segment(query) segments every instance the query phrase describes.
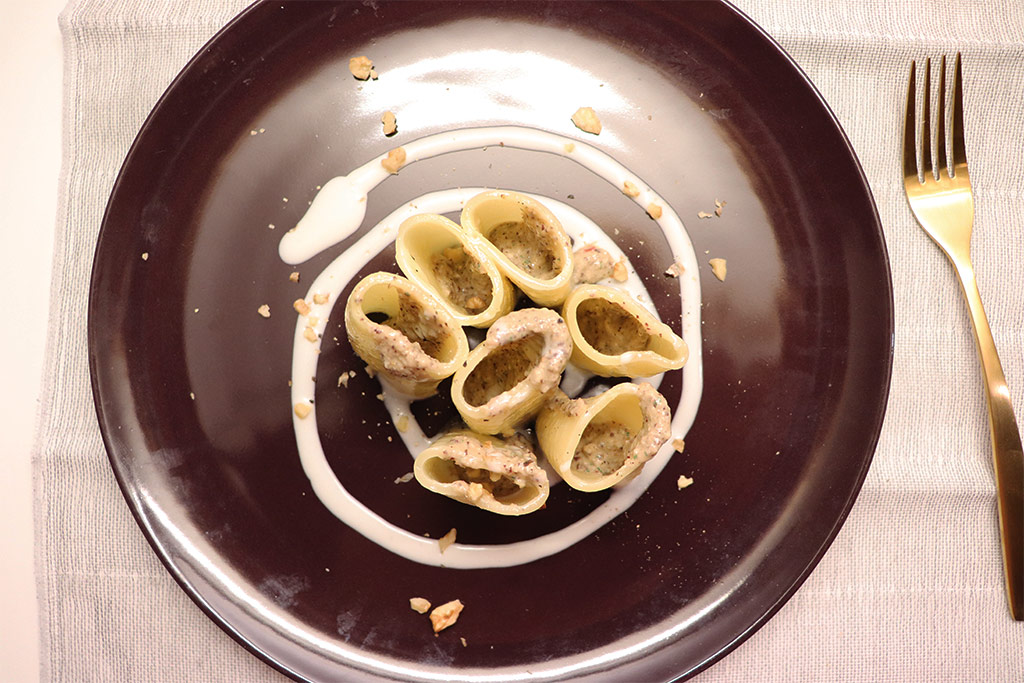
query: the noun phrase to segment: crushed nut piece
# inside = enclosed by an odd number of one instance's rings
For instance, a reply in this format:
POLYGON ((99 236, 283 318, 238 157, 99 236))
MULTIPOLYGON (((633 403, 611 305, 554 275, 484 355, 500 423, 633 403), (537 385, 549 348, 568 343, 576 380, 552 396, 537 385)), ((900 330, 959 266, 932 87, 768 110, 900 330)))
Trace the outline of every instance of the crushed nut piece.
POLYGON ((681 474, 677 480, 677 486, 679 490, 681 490, 693 484, 694 480, 681 474))
POLYGON ((467 642, 465 638, 466 637, 460 637, 460 641, 463 647, 467 647, 467 642))
POLYGON ((575 126, 582 131, 598 135, 602 130, 602 125, 595 111, 590 107, 581 107, 572 115, 571 119, 575 126))
POLYGON ((725 258, 711 258, 709 263, 715 276, 721 281, 725 281, 727 272, 727 263, 725 258))
POLYGON ((349 70, 356 79, 365 81, 375 74, 373 72, 373 62, 364 55, 356 57, 350 58, 349 63, 349 70))
POLYGON ((374 397, 381 401, 384 401, 384 397, 383 393, 379 393, 374 397))
POLYGON ((306 403, 296 403, 294 406, 294 411, 297 416, 301 419, 306 418, 310 414, 311 410, 311 406, 306 403))
POLYGON ((390 111, 386 111, 381 118, 383 133, 386 136, 393 136, 397 131, 397 122, 395 114, 390 111))
POLYGON ((438 539, 439 547, 442 554, 446 551, 448 547, 455 543, 457 532, 455 528, 451 528, 445 535, 438 539))
POLYGON ((456 599, 435 608, 430 614, 430 618, 433 627, 433 631, 437 633, 453 625, 457 620, 464 607, 460 600, 456 599))
POLYGON ((404 433, 408 429, 409 417, 406 414, 400 415, 395 424, 397 431, 404 433))
POLYGON ((392 174, 397 174, 400 168, 405 164, 406 158, 406 153, 403 147, 399 147, 389 151, 384 159, 380 160, 383 168, 392 174))
POLYGON ((666 275, 677 278, 681 276, 685 269, 682 265, 675 261, 665 272, 666 275))
POLYGON ((409 599, 409 604, 411 609, 421 614, 425 614, 431 607, 431 603, 427 600, 421 597, 414 597, 409 599))
POLYGON ((371 367, 367 365, 364 368, 365 373, 371 378, 374 378, 376 373, 375 372, 371 367))
POLYGON ((656 220, 662 216, 663 210, 661 206, 655 203, 650 203, 646 209, 647 212, 650 217, 656 220))
POLYGON ((680 438, 675 438, 672 442, 672 446, 676 452, 683 452, 685 445, 684 439, 680 438))
POLYGON ((315 293, 313 296, 313 300, 315 304, 321 305, 326 304, 329 300, 329 294, 315 293))
POLYGON ((338 386, 347 388, 350 378, 349 374, 346 372, 342 372, 338 379, 338 386))
POLYGON ((149 257, 149 253, 147 252, 143 252, 141 255, 142 260, 146 261, 149 257))
POLYGON ((566 153, 570 153, 574 152, 575 148, 575 144, 570 142, 563 145, 563 148, 566 153))
POLYGON ((306 327, 303 331, 303 335, 306 340, 312 342, 317 342, 317 335, 314 329, 310 327, 306 327))
POLYGON ((293 308, 301 315, 308 315, 310 312, 310 308, 304 299, 298 299, 293 302, 293 308))
POLYGON ((627 180, 623 184, 622 192, 628 196, 635 198, 639 196, 640 192, 639 188, 633 183, 627 180))
POLYGON ((697 215, 699 219, 709 219, 713 217, 715 216, 713 215, 715 214, 702 211, 699 211, 697 215))
POLYGON ((265 318, 270 318, 271 316, 269 305, 264 304, 258 307, 257 311, 259 315, 265 318))
POLYGON ((726 204, 726 201, 721 201, 716 198, 715 203, 716 208, 714 212, 716 216, 721 217, 724 208, 726 204))
POLYGON ((300 276, 299 272, 297 271, 293 271, 289 276, 290 281, 295 283, 299 282, 300 276))
POLYGON ((190 396, 191 400, 195 401, 195 396, 194 392, 190 392, 190 396))
MULTIPOLYGON (((406 483, 410 481, 414 478, 414 472, 409 472, 395 479, 393 483, 398 484, 406 483)), ((388 436, 389 440, 392 438, 388 436)))
POLYGON ((628 278, 628 270, 623 259, 614 264, 612 275, 613 279, 618 282, 625 282, 628 278))

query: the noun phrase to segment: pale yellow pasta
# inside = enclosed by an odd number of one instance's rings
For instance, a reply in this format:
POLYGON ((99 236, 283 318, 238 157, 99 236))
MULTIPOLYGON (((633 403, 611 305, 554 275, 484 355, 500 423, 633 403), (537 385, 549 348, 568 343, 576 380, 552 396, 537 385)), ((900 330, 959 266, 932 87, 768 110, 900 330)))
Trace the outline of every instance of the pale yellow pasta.
POLYGON ((571 242, 557 218, 542 204, 521 193, 497 190, 479 194, 468 201, 461 214, 462 227, 479 236, 480 243, 492 257, 505 276, 513 282, 533 301, 543 306, 556 306, 564 300, 571 286, 573 263, 571 242))
POLYGON ((415 398, 421 398, 434 394, 439 382, 454 373, 468 355, 468 343, 463 329, 433 295, 404 277, 392 273, 378 272, 367 276, 356 285, 348 299, 345 310, 345 324, 348 337, 354 351, 370 368, 399 393, 415 398))
POLYGON ((648 384, 626 382, 615 386, 593 398, 572 400, 559 390, 543 407, 536 420, 536 433, 542 452, 558 474, 573 488, 587 492, 604 490, 638 474, 643 465, 654 456, 671 435, 670 412, 663 396, 648 384))
POLYGON ((549 485, 546 472, 538 465, 536 455, 524 445, 459 429, 444 435, 417 456, 413 470, 417 481, 427 489, 464 503, 502 515, 520 515, 532 512, 543 506, 548 497, 549 485))
POLYGON ((570 356, 571 344, 565 323, 557 313, 549 309, 521 309, 498 319, 489 329, 485 339, 469 355, 453 376, 451 390, 453 403, 468 426, 475 431, 487 434, 508 434, 535 415, 550 393, 558 386, 560 375, 570 356))
POLYGON ((396 241, 396 261, 406 277, 435 295, 458 322, 465 326, 485 327, 512 310, 516 296, 515 288, 505 277, 477 239, 472 239, 462 227, 442 216, 433 214, 422 214, 408 218, 401 224, 396 241))
POLYGON ((688 359, 688 347, 682 339, 628 294, 610 287, 598 285, 581 285, 572 291, 563 304, 563 315, 573 340, 572 363, 602 376, 648 377, 665 371, 681 368, 688 359))

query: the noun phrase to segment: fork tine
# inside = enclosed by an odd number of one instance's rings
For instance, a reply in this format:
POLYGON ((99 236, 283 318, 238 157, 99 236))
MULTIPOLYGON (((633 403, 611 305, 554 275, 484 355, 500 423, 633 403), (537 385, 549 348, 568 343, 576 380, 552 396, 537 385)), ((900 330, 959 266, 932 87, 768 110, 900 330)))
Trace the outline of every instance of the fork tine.
POLYGON ((954 91, 952 120, 950 125, 952 138, 952 166, 963 164, 967 163, 965 147, 963 116, 963 98, 961 64, 961 56, 958 51, 956 57, 953 80, 953 87, 954 91))
POLYGON ((944 54, 940 61, 939 89, 936 144, 937 142, 935 170, 940 176, 945 173, 952 177, 952 169, 947 168, 946 158, 947 142, 945 130, 945 121, 947 112, 946 103, 946 58, 944 54))
POLYGON ((928 175, 934 176, 934 172, 932 148, 931 122, 930 107, 931 100, 930 91, 930 58, 926 58, 924 72, 923 115, 921 141, 923 160, 922 164, 923 168, 922 174, 927 182, 928 175))
POLYGON ((918 176, 918 164, 919 156, 917 152, 916 139, 917 128, 915 107, 916 93, 915 68, 916 64, 912 60, 910 71, 905 112, 904 130, 903 161, 904 177, 918 176))

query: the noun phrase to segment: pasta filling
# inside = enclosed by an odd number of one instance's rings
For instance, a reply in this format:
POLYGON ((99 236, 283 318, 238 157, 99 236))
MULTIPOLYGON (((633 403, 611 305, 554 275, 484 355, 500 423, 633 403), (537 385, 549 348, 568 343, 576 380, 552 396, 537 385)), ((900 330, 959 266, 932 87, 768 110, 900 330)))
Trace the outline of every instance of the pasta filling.
POLYGON ((373 321, 402 333, 411 342, 419 346, 423 352, 435 359, 444 362, 448 359, 442 357, 442 352, 448 332, 447 328, 439 321, 435 312, 426 308, 406 291, 399 291, 398 304, 398 314, 379 319, 387 314, 377 313, 367 313, 367 317, 373 321))
POLYGON ((651 336, 640 321, 618 304, 601 298, 583 300, 576 308, 576 318, 580 332, 586 341, 598 352, 608 355, 619 355, 627 352, 648 350, 651 336))
POLYGON ((551 227, 546 225, 531 209, 524 209, 522 221, 503 222, 497 225, 487 235, 490 242, 496 247, 516 266, 536 278, 546 280, 556 277, 563 267, 562 260, 558 253, 558 243, 551 227))
POLYGON ((579 441, 572 459, 572 468, 580 474, 592 474, 609 475, 620 469, 633 449, 636 433, 620 422, 613 420, 609 420, 599 423, 591 422, 584 431, 579 441))
POLYGON ((468 487, 467 495, 472 499, 479 499, 485 492, 497 500, 510 497, 520 492, 522 486, 518 484, 512 479, 500 473, 482 468, 464 467, 456 463, 455 469, 458 479, 467 483, 468 487))
POLYGON ((473 314, 482 312, 490 306, 493 295, 491 282, 481 263, 461 246, 453 246, 443 250, 432 258, 431 266, 438 289, 451 303, 462 308, 465 312, 473 314))
POLYGON ((499 347, 483 358, 466 379, 463 388, 463 397, 470 406, 476 407, 484 405, 497 396, 511 389, 525 379, 529 373, 538 363, 543 353, 545 341, 541 334, 533 334, 499 347))

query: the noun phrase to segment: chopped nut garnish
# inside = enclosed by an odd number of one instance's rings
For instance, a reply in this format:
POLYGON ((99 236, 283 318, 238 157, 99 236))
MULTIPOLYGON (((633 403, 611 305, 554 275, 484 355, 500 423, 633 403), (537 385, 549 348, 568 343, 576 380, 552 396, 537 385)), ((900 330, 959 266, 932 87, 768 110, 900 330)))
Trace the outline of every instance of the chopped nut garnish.
POLYGON ((708 219, 714 217, 714 214, 702 211, 700 211, 697 215, 699 219, 708 219))
POLYGON ((425 614, 431 607, 431 603, 426 599, 419 597, 414 597, 409 599, 409 604, 411 609, 421 614, 425 614))
POLYGON ((383 393, 379 393, 374 397, 381 401, 384 401, 384 397, 383 393))
POLYGON ((404 433, 408 429, 409 417, 406 414, 400 415, 395 424, 397 431, 404 433))
POLYGON ((365 373, 371 378, 375 378, 376 372, 368 365, 364 367, 364 369, 365 373))
POLYGON ((258 307, 257 311, 259 315, 265 318, 270 318, 271 316, 269 305, 264 304, 258 307))
POLYGON ((315 304, 321 305, 327 303, 329 299, 329 294, 315 293, 313 296, 313 300, 315 304))
POLYGON ((304 299, 298 299, 293 302, 293 308, 301 315, 308 315, 310 312, 310 308, 304 299))
POLYGON ((289 276, 290 281, 295 283, 299 282, 300 276, 299 272, 297 271, 293 271, 289 276))
POLYGON ((294 406, 294 411, 297 416, 301 419, 306 418, 310 414, 311 410, 311 406, 306 403, 296 403, 294 406))
POLYGON ((306 340, 312 342, 316 342, 318 338, 316 333, 314 329, 310 327, 306 327, 303 331, 303 335, 306 340))
POLYGON ((574 152, 575 148, 575 144, 570 142, 563 145, 563 149, 564 149, 566 153, 570 153, 574 152))
POLYGON ((438 539, 440 551, 443 554, 449 546, 455 543, 457 532, 455 528, 451 528, 445 535, 438 539))
POLYGON ((628 278, 628 270, 623 259, 614 264, 612 276, 615 281, 620 282, 625 282, 628 278))
MULTIPOLYGON (((410 481, 414 478, 414 472, 409 472, 395 479, 393 483, 398 484, 406 483, 410 481)), ((392 438, 388 436, 389 440, 392 438)))
POLYGON ((467 642, 465 638, 466 637, 460 637, 460 641, 463 647, 467 647, 467 642))
POLYGON ((390 111, 386 111, 381 118, 383 133, 386 136, 394 135, 397 131, 397 122, 395 114, 390 111))
POLYGON ((349 374, 346 372, 342 372, 338 379, 338 386, 347 388, 350 378, 349 374))
POLYGON ((623 184, 623 193, 631 197, 638 197, 640 193, 639 187, 627 180, 623 184))
POLYGON ((650 203, 646 209, 647 212, 650 217, 656 220, 662 216, 663 210, 661 206, 655 203, 650 203))
POLYGON ((594 110, 590 107, 581 107, 572 115, 571 119, 575 126, 582 131, 598 135, 602 130, 602 126, 600 121, 594 110))
POLYGON ((437 633, 453 625, 457 620, 464 607, 460 600, 456 599, 435 608, 430 614, 430 618, 433 627, 433 631, 437 633))
POLYGON ((721 201, 716 198, 715 203, 716 208, 714 212, 716 216, 721 217, 724 208, 726 204, 726 201, 721 201))
POLYGON ((694 480, 681 474, 677 480, 677 486, 679 490, 681 490, 693 484, 694 480))
POLYGON ((721 281, 725 281, 727 272, 727 263, 725 258, 711 258, 709 263, 715 276, 721 281))
POLYGON ((149 253, 147 252, 143 252, 141 255, 142 260, 146 261, 149 257, 149 253))
POLYGON ((675 438, 672 442, 672 446, 676 452, 683 452, 685 445, 685 441, 681 438, 675 438))
POLYGON ((371 77, 376 75, 373 69, 373 62, 364 55, 350 58, 349 63, 349 70, 356 79, 365 81, 371 77))
POLYGON ((389 151, 386 157, 380 161, 383 168, 392 174, 397 174, 400 168, 405 164, 406 158, 406 153, 403 147, 399 147, 389 151))
POLYGON ((666 275, 677 278, 683 273, 685 269, 682 265, 675 261, 665 272, 666 275))

